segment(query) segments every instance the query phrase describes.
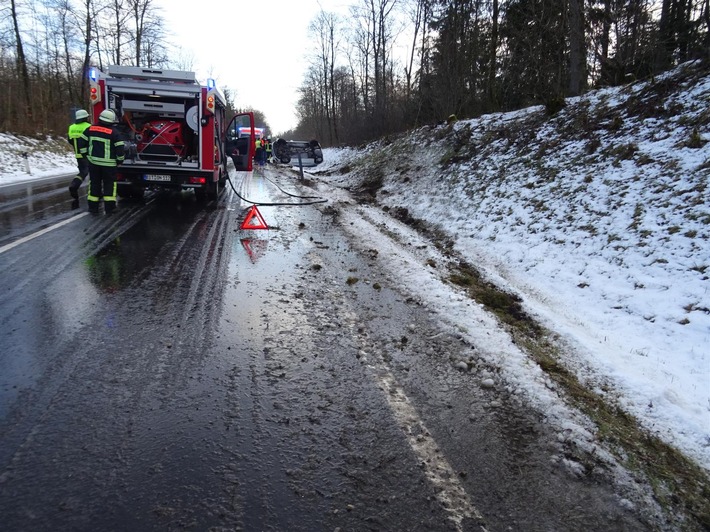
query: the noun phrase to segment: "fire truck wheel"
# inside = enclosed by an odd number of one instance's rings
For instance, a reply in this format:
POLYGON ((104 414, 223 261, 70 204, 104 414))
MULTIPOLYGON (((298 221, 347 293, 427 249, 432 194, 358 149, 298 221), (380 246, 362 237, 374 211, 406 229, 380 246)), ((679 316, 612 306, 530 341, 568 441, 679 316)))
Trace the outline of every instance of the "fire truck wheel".
POLYGON ((208 199, 212 201, 216 200, 218 198, 220 189, 219 182, 220 181, 216 182, 208 183, 206 187, 206 194, 208 199))

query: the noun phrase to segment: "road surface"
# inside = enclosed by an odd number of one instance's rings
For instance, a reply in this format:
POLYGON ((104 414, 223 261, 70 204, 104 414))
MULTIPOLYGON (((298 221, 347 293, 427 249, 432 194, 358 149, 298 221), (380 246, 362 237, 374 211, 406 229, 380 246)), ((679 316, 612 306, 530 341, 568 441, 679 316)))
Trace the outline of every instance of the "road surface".
MULTIPOLYGON (((574 454, 538 414, 497 388, 485 387, 451 362, 476 352, 459 333, 443 325, 416 297, 420 286, 403 286, 383 267, 375 242, 366 246, 343 227, 343 212, 356 213, 354 203, 341 199, 314 205, 258 208, 269 230, 240 229, 248 205, 228 188, 216 202, 201 204, 189 193, 167 196, 149 195, 140 203, 121 202, 114 216, 86 215, 85 196, 74 210, 63 179, 40 186, 22 185, 0 190, 0 266, 0 518, 3 530, 243 530, 248 531, 647 530, 657 519, 649 507, 630 502, 603 468, 588 467, 583 475, 562 466, 564 453, 574 454)), ((265 202, 300 202, 275 188, 312 196, 291 172, 269 168, 231 177, 241 196, 265 202)))

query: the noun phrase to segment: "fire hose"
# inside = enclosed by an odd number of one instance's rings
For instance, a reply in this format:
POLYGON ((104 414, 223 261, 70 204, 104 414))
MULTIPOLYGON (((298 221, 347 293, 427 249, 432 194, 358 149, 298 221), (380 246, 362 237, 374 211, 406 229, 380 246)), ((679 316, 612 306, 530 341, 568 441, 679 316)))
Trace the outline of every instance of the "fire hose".
POLYGON ((328 200, 319 196, 301 196, 290 193, 284 190, 276 183, 265 176, 262 176, 273 185, 281 192, 287 196, 299 199, 310 200, 312 201, 307 201, 290 203, 284 202, 258 202, 247 199, 238 193, 228 174, 227 179, 236 196, 242 200, 253 205, 262 206, 301 206, 318 204, 327 202, 328 200))

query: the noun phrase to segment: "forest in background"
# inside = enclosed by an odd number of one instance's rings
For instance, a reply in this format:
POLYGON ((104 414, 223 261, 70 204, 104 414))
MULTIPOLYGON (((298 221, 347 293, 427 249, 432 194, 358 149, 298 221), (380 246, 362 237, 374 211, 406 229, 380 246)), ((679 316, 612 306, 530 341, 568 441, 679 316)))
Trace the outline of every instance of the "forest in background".
MULTIPOLYGON (((491 112, 512 110, 539 103, 553 114, 564 106, 565 97, 580 95, 588 90, 650 77, 693 59, 710 66, 710 0, 351 0, 350 17, 345 18, 325 11, 315 13, 310 28, 312 47, 305 51, 311 64, 302 81, 298 106, 299 126, 287 136, 319 139, 324 146, 353 145, 451 117, 468 118, 491 112)), ((191 65, 180 63, 162 29, 161 13, 152 0, 2 0, 0 27, 0 130, 21 134, 65 133, 71 108, 86 106, 88 67, 116 64, 192 70, 191 65)), ((233 96, 227 88, 224 92, 233 111, 233 96)))

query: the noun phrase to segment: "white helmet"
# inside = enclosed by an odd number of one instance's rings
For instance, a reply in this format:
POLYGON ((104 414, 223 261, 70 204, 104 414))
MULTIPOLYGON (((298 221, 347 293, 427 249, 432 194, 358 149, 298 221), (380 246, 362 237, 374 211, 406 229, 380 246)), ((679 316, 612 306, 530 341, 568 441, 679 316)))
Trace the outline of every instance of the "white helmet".
POLYGON ((75 116, 75 120, 80 120, 88 118, 89 116, 88 112, 85 110, 81 109, 76 111, 75 116))
POLYGON ((105 109, 105 110, 101 112, 99 116, 99 120, 102 122, 113 124, 117 122, 116 113, 111 109, 105 109))

